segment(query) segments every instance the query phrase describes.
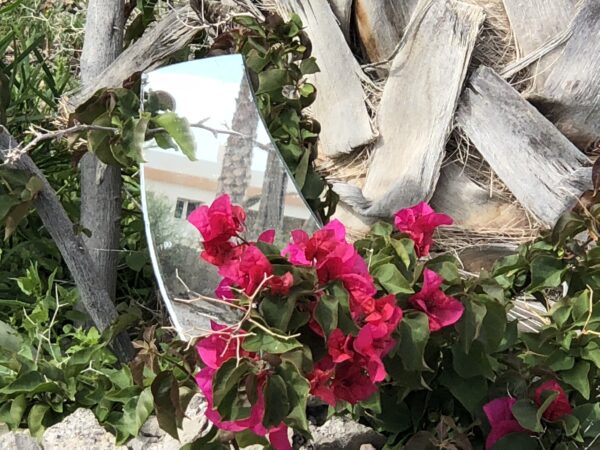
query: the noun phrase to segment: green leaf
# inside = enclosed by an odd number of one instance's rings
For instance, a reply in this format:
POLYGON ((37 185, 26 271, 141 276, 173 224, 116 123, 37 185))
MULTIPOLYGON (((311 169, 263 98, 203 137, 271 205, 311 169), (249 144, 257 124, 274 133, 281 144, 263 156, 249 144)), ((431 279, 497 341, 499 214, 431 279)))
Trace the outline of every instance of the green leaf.
POLYGON ((16 353, 20 350, 23 345, 23 339, 19 333, 16 330, 6 323, 0 320, 0 349, 4 350, 9 352, 16 353))
POLYGON ((464 378, 458 375, 453 370, 447 369, 440 375, 440 382, 443 386, 447 387, 453 396, 457 398, 462 405, 473 415, 480 410, 488 393, 488 385, 487 380, 483 377, 464 378))
MULTIPOLYGON (((514 416, 520 424, 522 426, 526 429, 536 432, 542 432, 543 428, 540 421, 543 411, 538 414, 538 409, 532 401, 527 399, 519 399, 512 407, 512 412, 514 416)), ((549 405, 549 403, 545 404, 544 411, 549 405)), ((553 397, 556 398, 556 392, 553 397)), ((549 399, 553 399, 552 395, 549 399)))
POLYGON ((533 258, 530 265, 531 275, 531 283, 529 287, 529 291, 537 291, 548 288, 553 288, 557 287, 561 284, 563 275, 566 270, 566 267, 564 261, 553 256, 544 255, 540 255, 533 258))
MULTIPOLYGON (((591 341, 582 351, 581 357, 586 360, 593 362, 596 367, 600 370, 600 345, 595 341, 591 341)), ((0 337, 1 335, 1 329, 0 331, 0 337)))
POLYGON ((285 69, 268 69, 258 74, 258 79, 259 81, 258 88, 256 92, 257 95, 265 93, 269 93, 274 92, 281 93, 283 86, 288 84, 288 71, 285 69))
POLYGON ((538 441, 534 438, 524 433, 510 433, 498 441, 492 448, 492 450, 541 450, 538 441))
POLYGON ((448 283, 452 284, 460 282, 460 276, 458 270, 456 258, 450 255, 442 255, 428 261, 426 265, 427 267, 435 272, 439 275, 448 283))
POLYGON ((416 313, 404 316, 399 328, 400 342, 398 352, 402 357, 402 363, 406 370, 413 371, 420 371, 427 368, 424 358, 424 353, 429 337, 429 324, 428 317, 422 313, 418 312, 416 313))
POLYGON ((407 294, 414 293, 411 284, 404 277, 394 264, 388 264, 384 264, 376 268, 373 272, 373 276, 386 291, 391 294, 397 294, 402 293, 407 294))
POLYGON ((194 161, 196 160, 195 151, 196 153, 196 145, 194 137, 187 119, 179 116, 175 113, 169 111, 152 118, 152 121, 157 125, 165 130, 175 141, 184 155, 188 157, 189 160, 194 161))
POLYGON ((276 374, 270 376, 267 380, 264 389, 265 410, 263 420, 263 424, 266 428, 278 426, 283 421, 290 411, 290 407, 286 385, 282 377, 276 374))
POLYGON ((464 303, 465 307, 462 319, 458 322, 457 327, 460 342, 461 342, 463 351, 468 354, 470 350, 472 342, 478 338, 487 310, 485 306, 478 303, 475 298, 470 298, 464 303))
POLYGON ((136 272, 140 272, 145 266, 148 262, 147 254, 144 252, 138 251, 140 252, 131 252, 127 255, 126 259, 126 263, 129 268, 136 272))
POLYGON ((300 65, 300 70, 303 76, 304 75, 308 75, 316 73, 320 71, 320 69, 314 57, 310 57, 302 61, 300 65))
POLYGON ((457 374, 464 378, 469 378, 477 376, 483 376, 490 379, 493 375, 493 370, 491 364, 491 356, 489 356, 482 342, 477 340, 472 343, 469 353, 464 353, 458 342, 452 347, 453 363, 453 367, 457 374))
POLYGON ((160 428, 176 439, 178 439, 178 428, 176 411, 179 403, 179 393, 178 384, 176 379, 172 372, 168 371, 163 371, 156 376, 151 385, 151 391, 154 401, 154 407, 160 428))
POLYGON ((57 383, 47 381, 42 374, 36 371, 32 371, 22 375, 21 375, 15 380, 0 390, 0 393, 5 394, 19 394, 24 393, 30 395, 42 393, 53 393, 58 392, 61 390, 57 383))
POLYGON ((579 420, 582 433, 584 437, 590 437, 594 438, 600 435, 600 403, 595 403, 593 404, 584 404, 575 408, 572 415, 579 420))
POLYGON ((373 236, 377 236, 382 237, 386 239, 390 237, 393 232, 393 227, 391 223, 379 221, 372 226, 370 232, 373 236))
POLYGON ((305 433, 309 433, 309 426, 306 412, 307 402, 309 397, 310 383, 300 373, 297 367, 291 362, 285 361, 278 367, 277 371, 283 379, 287 388, 287 397, 289 401, 290 409, 284 422, 296 430, 301 431, 305 433))
POLYGON ((315 312, 315 319, 324 331, 326 337, 328 338, 332 331, 338 327, 338 313, 339 301, 334 295, 324 295, 318 300, 315 312))
POLYGON ((414 249, 414 242, 410 239, 404 238, 399 239, 391 239, 390 242, 396 253, 407 269, 411 267, 412 263, 416 262, 416 255, 414 249))
MULTIPOLYGON (((115 137, 115 133, 110 131, 90 130, 87 135, 88 150, 98 157, 104 164, 115 166, 120 166, 119 162, 114 157, 111 148, 111 139, 115 137)), ((92 125, 103 127, 113 127, 113 125, 110 114, 108 112, 104 112, 93 121, 92 125)))
POLYGON ((256 352, 260 351, 268 353, 277 354, 285 353, 294 349, 302 347, 302 344, 294 338, 288 339, 283 339, 266 333, 258 328, 255 328, 251 331, 255 334, 245 338, 242 347, 247 351, 252 352, 256 352))
POLYGON ((590 388, 588 376, 590 369, 590 363, 586 361, 578 361, 573 369, 566 371, 560 372, 561 379, 579 392, 585 399, 589 399, 590 395, 590 388))
POLYGON ((29 412, 27 420, 28 427, 30 432, 32 436, 37 438, 41 436, 46 426, 47 415, 50 411, 49 405, 39 403, 33 405, 29 412))
POLYGON ((227 361, 218 369, 213 378, 213 390, 214 404, 224 420, 236 420, 242 417, 249 412, 249 408, 245 408, 240 398, 239 393, 240 388, 248 375, 252 373, 252 366, 249 360, 243 358, 238 362, 236 358, 232 358, 227 361))

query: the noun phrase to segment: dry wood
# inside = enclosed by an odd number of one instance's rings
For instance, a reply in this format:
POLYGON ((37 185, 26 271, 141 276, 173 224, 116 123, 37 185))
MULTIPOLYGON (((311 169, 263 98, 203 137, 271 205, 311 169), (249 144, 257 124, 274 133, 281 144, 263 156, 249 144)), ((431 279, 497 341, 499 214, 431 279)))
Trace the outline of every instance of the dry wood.
POLYGON ((552 38, 566 29, 575 15, 577 0, 503 0, 521 57, 530 54, 552 38))
POLYGON ((360 79, 362 72, 347 43, 332 11, 326 0, 277 0, 280 9, 285 15, 295 11, 301 18, 313 45, 313 54, 316 58, 321 71, 314 76, 314 82, 318 90, 317 99, 311 108, 316 118, 323 125, 320 137, 320 149, 325 155, 330 156, 351 152, 355 148, 371 142, 374 136, 360 79))
POLYGON ((450 215, 454 220, 455 225, 467 229, 483 229, 490 230, 497 229, 499 233, 511 229, 527 228, 528 220, 523 210, 519 209, 517 205, 490 196, 490 192, 471 180, 457 163, 450 163, 443 168, 434 194, 431 200, 431 204, 436 210, 450 215))
MULTIPOLYGON (((537 51, 558 35, 567 30, 576 13, 578 0, 503 0, 511 25, 517 46, 519 57, 524 57, 537 51)), ((532 67, 533 81, 534 87, 542 84, 549 70, 560 56, 561 48, 554 51, 549 52, 532 67)))
POLYGON ((600 139, 600 3, 596 0, 587 0, 581 4, 581 7, 571 26, 571 37, 566 44, 560 56, 553 65, 543 85, 532 99, 559 129, 580 148, 585 149, 600 139))
POLYGON ((375 149, 366 180, 364 195, 374 203, 370 208, 357 208, 361 213, 371 216, 389 216, 399 209, 430 198, 437 182, 447 140, 452 127, 452 121, 473 48, 484 17, 482 8, 451 0, 422 2, 409 26, 401 48, 393 62, 380 106, 378 119, 381 137, 375 149))
POLYGON ((333 12, 337 18, 344 35, 348 42, 349 41, 350 31, 351 16, 353 3, 353 0, 328 0, 330 5, 333 12))
POLYGON ((357 27, 361 42, 371 62, 379 62, 390 58, 400 41, 402 34, 410 19, 410 12, 407 18, 404 14, 405 7, 404 2, 396 2, 394 1, 384 2, 380 0, 356 0, 355 5, 355 14, 357 27))
MULTIPOLYGON (((13 161, 9 166, 23 171, 28 174, 37 176, 44 184, 35 201, 35 205, 37 212, 57 246, 73 278, 80 293, 81 302, 96 327, 102 332, 116 320, 118 315, 109 294, 101 282, 94 263, 83 242, 80 235, 75 233, 75 227, 69 218, 56 193, 47 181, 43 174, 27 154, 23 154, 20 158, 13 161)), ((133 348, 127 334, 121 333, 113 343, 113 347, 118 357, 123 361, 130 360, 133 356, 133 348)), ((0 126, 0 156, 4 159, 18 144, 10 135, 5 128, 0 126)))
POLYGON ((83 86, 81 90, 71 97, 68 103, 69 109, 73 110, 87 101, 99 90, 105 88, 120 87, 133 76, 157 67, 169 56, 187 46, 202 29, 197 14, 190 7, 186 6, 171 11, 155 24, 150 26, 139 40, 126 49, 113 63, 94 78, 94 82, 83 86))
MULTIPOLYGON (((99 281, 114 300, 116 295, 118 252, 120 237, 120 224, 122 204, 121 192, 122 188, 121 172, 119 167, 105 165, 94 154, 88 153, 82 158, 80 165, 81 193, 81 225, 91 233, 83 238, 96 265, 99 281)), ((90 0, 88 4, 84 42, 81 59, 81 86, 95 86, 95 78, 113 62, 122 50, 124 31, 124 2, 120 0, 90 0)))
POLYGON ((591 170, 585 166, 590 162, 577 148, 515 90, 491 69, 482 66, 471 78, 469 85, 462 96, 456 119, 458 124, 497 174, 523 206, 547 226, 552 226, 563 212, 573 206, 583 191, 591 185, 591 170))

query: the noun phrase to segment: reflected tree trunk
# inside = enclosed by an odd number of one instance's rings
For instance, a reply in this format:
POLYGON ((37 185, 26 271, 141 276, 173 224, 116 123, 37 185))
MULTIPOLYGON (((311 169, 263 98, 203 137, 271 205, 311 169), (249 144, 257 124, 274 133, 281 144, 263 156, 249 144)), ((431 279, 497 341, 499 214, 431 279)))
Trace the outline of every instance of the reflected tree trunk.
POLYGON ((258 122, 258 112, 253 100, 249 84, 244 77, 241 82, 240 91, 236 102, 237 106, 232 121, 232 129, 241 135, 230 135, 226 142, 223 158, 222 170, 218 180, 218 194, 225 193, 229 194, 233 203, 240 204, 244 202, 251 175, 251 165, 253 148, 256 137, 258 122))
POLYGON ((285 198, 288 176, 276 149, 273 147, 269 153, 266 171, 264 177, 259 209, 255 223, 254 230, 256 235, 267 229, 274 229, 279 230, 283 229, 283 225, 285 198))

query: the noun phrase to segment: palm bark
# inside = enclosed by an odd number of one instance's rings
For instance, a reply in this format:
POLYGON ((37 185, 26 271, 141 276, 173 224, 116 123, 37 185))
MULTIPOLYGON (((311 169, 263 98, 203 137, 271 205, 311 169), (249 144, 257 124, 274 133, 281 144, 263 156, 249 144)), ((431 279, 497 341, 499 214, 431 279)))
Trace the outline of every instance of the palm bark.
POLYGON ((258 121, 258 113, 252 97, 249 82, 244 78, 241 83, 239 94, 236 103, 236 109, 232 121, 231 129, 239 134, 229 135, 226 142, 223 157, 222 170, 218 180, 218 193, 225 193, 229 194, 233 203, 243 204, 251 176, 251 166, 253 149, 257 131, 258 121))

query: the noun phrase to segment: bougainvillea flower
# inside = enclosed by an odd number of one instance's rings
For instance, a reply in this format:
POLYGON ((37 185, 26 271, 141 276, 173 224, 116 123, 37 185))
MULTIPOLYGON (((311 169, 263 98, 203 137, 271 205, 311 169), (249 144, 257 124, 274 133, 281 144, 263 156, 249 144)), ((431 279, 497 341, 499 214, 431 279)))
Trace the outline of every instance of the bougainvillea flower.
POLYGON ((454 324, 462 317, 464 311, 464 307, 461 302, 454 298, 446 295, 440 288, 443 280, 438 274, 429 269, 425 269, 423 285, 421 291, 410 297, 410 301, 414 307, 424 312, 429 317, 429 329, 433 332, 454 324))
POLYGON ((272 275, 272 268, 271 264, 265 255, 254 245, 247 245, 242 254, 237 262, 222 266, 219 270, 219 274, 230 280, 232 285, 236 286, 243 290, 247 295, 252 295, 255 291, 265 279, 267 277, 272 275))
POLYGON ((377 391, 377 387, 374 383, 369 374, 361 365, 351 361, 336 365, 335 376, 333 382, 333 386, 335 398, 346 401, 353 404, 366 400, 370 397, 377 391))
POLYGON ((572 413, 573 409, 569 402, 568 396, 558 382, 554 380, 548 380, 536 389, 534 398, 537 405, 540 406, 544 403, 543 394, 546 391, 553 391, 558 393, 558 395, 547 408, 543 414, 543 417, 547 420, 553 422, 560 420, 564 416, 572 413))
MULTIPOLYGON (((223 331, 228 328, 224 325, 220 325, 211 320, 210 324, 213 331, 218 332, 202 339, 196 344, 196 349, 203 363, 209 368, 217 370, 225 361, 236 356, 238 340, 240 345, 243 341, 243 337, 232 339, 230 335, 223 331)), ((240 356, 245 356, 249 354, 240 348, 240 356)), ((243 334, 242 330, 237 334, 243 334)))
POLYGON ((213 265, 219 267, 227 264, 235 260, 239 259, 244 250, 245 245, 236 245, 230 241, 226 241, 222 242, 218 241, 208 241, 203 243, 203 247, 204 249, 201 254, 201 258, 213 265))
POLYGON ((371 326, 373 335, 377 339, 390 336, 396 329, 403 316, 403 311, 396 303, 396 296, 391 294, 373 301, 373 309, 365 316, 364 321, 371 326))
POLYGON ((427 256, 433 241, 432 237, 436 228, 442 225, 450 225, 454 222, 448 215, 436 213, 427 203, 422 202, 412 207, 400 210, 395 215, 395 226, 399 231, 408 235, 415 242, 415 250, 418 256, 427 256))
POLYGON ((491 427, 491 431, 486 440, 486 450, 491 450, 496 443, 498 441, 506 435, 511 433, 527 431, 518 422, 513 415, 512 410, 513 405, 516 403, 516 399, 509 397, 496 398, 482 407, 484 411, 491 427))
POLYGON ((316 267, 320 283, 325 283, 329 281, 339 279, 346 274, 363 274, 368 276, 368 268, 365 262, 352 245, 346 241, 346 231, 341 222, 334 220, 321 229, 317 231, 310 238, 304 231, 298 230, 292 232, 292 242, 282 251, 282 255, 287 257, 292 264, 301 265, 311 265, 316 267))
POLYGON ((288 272, 281 276, 276 276, 272 278, 269 282, 269 287, 272 293, 278 295, 287 295, 294 283, 292 273, 288 272))
POLYGON ((196 209, 189 215, 187 220, 199 230, 205 242, 223 242, 228 240, 239 232, 243 230, 246 215, 243 209, 239 206, 231 204, 230 197, 225 194, 216 198, 210 206, 203 205, 196 209))
POLYGON ((336 399, 333 388, 333 379, 335 371, 335 367, 330 357, 328 356, 323 358, 315 365, 313 370, 307 377, 310 383, 310 393, 332 406, 336 406, 336 399))
POLYGON ((383 342, 374 339, 371 326, 367 325, 361 328, 355 341, 354 342, 354 348, 356 352, 363 356, 363 361, 359 361, 363 364, 358 364, 366 369, 372 379, 373 382, 379 382, 385 379, 387 375, 385 368, 381 359, 382 354, 385 352, 386 348, 380 348, 383 342))
POLYGON ((257 387, 257 399, 250 409, 250 414, 247 418, 234 421, 224 421, 214 406, 212 380, 217 370, 207 367, 201 370, 195 377, 197 385, 207 401, 207 407, 205 413, 206 417, 217 427, 224 430, 234 432, 238 432, 246 430, 250 430, 258 436, 268 436, 272 446, 276 450, 292 450, 287 434, 287 426, 283 423, 276 427, 267 430, 262 423, 265 410, 263 388, 265 381, 264 376, 257 387))
POLYGON ((354 353, 352 349, 352 345, 354 338, 351 336, 346 336, 339 328, 332 331, 327 341, 328 352, 334 363, 343 363, 341 362, 352 360, 354 353))
POLYGON ((269 244, 273 244, 275 237, 275 231, 274 229, 270 229, 265 231, 260 234, 257 240, 259 242, 264 242, 269 244))
POLYGON ((295 265, 311 265, 311 261, 307 260, 305 253, 306 245, 309 239, 308 235, 305 231, 301 230, 295 230, 291 232, 292 239, 292 243, 285 247, 281 252, 282 256, 287 256, 290 262, 295 265))

